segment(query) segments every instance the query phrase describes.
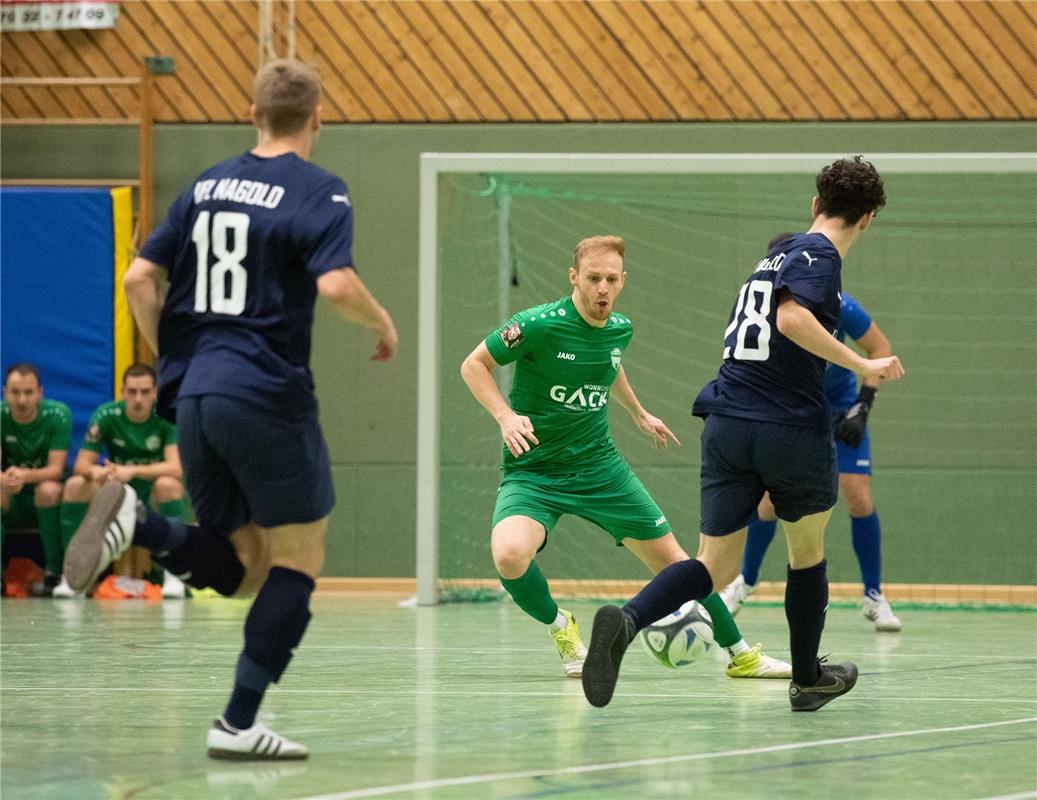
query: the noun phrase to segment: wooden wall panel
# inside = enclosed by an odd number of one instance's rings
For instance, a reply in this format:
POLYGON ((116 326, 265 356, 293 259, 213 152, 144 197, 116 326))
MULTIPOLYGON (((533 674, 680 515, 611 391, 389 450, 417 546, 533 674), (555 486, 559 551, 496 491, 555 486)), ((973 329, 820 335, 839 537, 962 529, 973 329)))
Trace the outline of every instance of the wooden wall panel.
MULTIPOLYGON (((1037 0, 546 0, 295 0, 297 56, 321 65, 325 89, 325 119, 329 122, 531 122, 849 120, 1013 120, 1037 118, 1037 0)), ((3 76, 133 76, 145 55, 172 55, 177 73, 156 81, 156 113, 159 122, 246 122, 252 76, 258 60, 258 0, 123 0, 117 28, 105 31, 23 32, 0 35, 0 114, 5 118, 120 118, 136 113, 136 89, 93 87, 33 88, 4 85, 3 76)), ((285 21, 287 4, 278 0, 276 20, 285 21)), ((286 41, 283 28, 274 41, 286 41)))

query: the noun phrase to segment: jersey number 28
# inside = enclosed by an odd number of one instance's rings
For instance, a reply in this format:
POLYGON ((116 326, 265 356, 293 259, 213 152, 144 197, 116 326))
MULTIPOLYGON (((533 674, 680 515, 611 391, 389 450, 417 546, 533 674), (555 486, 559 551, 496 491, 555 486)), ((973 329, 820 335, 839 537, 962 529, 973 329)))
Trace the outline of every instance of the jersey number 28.
MULTIPOLYGON (((752 280, 742 286, 737 301, 732 320, 724 333, 725 343, 730 334, 737 328, 733 357, 738 360, 753 361, 766 361, 769 357, 769 343, 771 332, 771 327, 766 316, 770 309, 773 285, 770 281, 752 280), (755 347, 746 345, 747 332, 753 327, 758 329, 755 347)), ((724 347, 723 359, 729 358, 732 354, 731 347, 724 347)))
POLYGON ((192 240, 197 250, 197 266, 194 311, 201 313, 208 311, 229 315, 239 315, 244 311, 248 273, 241 263, 246 256, 248 243, 247 237, 250 221, 248 214, 238 212, 220 211, 213 214, 208 211, 201 211, 192 230, 192 240), (210 245, 216 260, 210 270, 209 263, 210 245), (232 233, 233 249, 228 249, 228 233, 232 233))

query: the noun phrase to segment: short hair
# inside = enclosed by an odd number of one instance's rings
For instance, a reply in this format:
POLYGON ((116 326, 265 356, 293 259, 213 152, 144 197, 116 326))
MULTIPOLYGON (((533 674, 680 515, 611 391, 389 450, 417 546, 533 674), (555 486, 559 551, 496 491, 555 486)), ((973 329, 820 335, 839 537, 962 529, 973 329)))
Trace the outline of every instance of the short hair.
POLYGON ((294 134, 302 129, 319 102, 321 93, 320 76, 317 67, 294 59, 287 58, 270 61, 258 71, 254 80, 253 95, 257 119, 263 129, 275 136, 294 134))
POLYGON ((778 234, 771 238, 767 245, 768 252, 769 251, 780 243, 791 238, 797 234, 790 232, 784 232, 778 234))
POLYGON ((840 159, 822 168, 815 181, 819 200, 818 212, 829 217, 839 218, 849 225, 855 224, 866 214, 876 211, 886 204, 883 182, 873 164, 864 160, 860 154, 850 159, 840 159))
POLYGON ((612 235, 604 235, 585 238, 578 243, 573 252, 572 267, 578 271, 582 260, 593 253, 610 252, 617 253, 622 259, 625 254, 625 243, 622 237, 612 235))
POLYGON ((157 373, 153 366, 145 363, 135 363, 127 367, 123 374, 122 379, 123 385, 129 377, 141 377, 146 376, 151 378, 153 383, 157 386, 157 373))
POLYGON ((12 365, 5 370, 4 380, 5 386, 8 379, 12 373, 17 373, 23 375, 31 375, 36 378, 37 384, 41 385, 41 381, 39 371, 36 365, 30 362, 20 362, 12 365))

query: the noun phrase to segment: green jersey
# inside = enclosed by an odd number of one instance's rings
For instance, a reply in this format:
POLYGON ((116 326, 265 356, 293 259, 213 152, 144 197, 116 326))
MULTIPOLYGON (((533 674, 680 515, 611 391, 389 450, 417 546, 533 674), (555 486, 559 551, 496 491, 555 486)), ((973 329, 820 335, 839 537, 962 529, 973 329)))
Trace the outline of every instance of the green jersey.
POLYGON ((591 326, 579 314, 569 296, 519 313, 484 340, 489 351, 498 364, 517 363, 509 401, 514 412, 529 418, 539 443, 516 459, 505 447, 502 468, 506 471, 528 470, 546 474, 556 474, 580 471, 618 456, 607 420, 607 405, 610 389, 620 369, 622 355, 632 336, 632 323, 623 315, 612 312, 602 328, 591 326))
POLYGON ((99 406, 91 416, 82 447, 97 453, 104 449, 111 461, 118 464, 148 464, 164 461, 164 450, 167 445, 176 443, 176 428, 172 424, 158 416, 153 411, 148 419, 139 423, 131 421, 126 415, 125 401, 113 401, 99 406))
POLYGON ((10 466, 30 468, 39 468, 47 465, 50 451, 68 451, 71 441, 72 416, 68 406, 60 402, 42 398, 39 403, 38 412, 34 420, 24 425, 14 421, 7 402, 0 403, 0 437, 2 441, 2 464, 4 469, 10 466))

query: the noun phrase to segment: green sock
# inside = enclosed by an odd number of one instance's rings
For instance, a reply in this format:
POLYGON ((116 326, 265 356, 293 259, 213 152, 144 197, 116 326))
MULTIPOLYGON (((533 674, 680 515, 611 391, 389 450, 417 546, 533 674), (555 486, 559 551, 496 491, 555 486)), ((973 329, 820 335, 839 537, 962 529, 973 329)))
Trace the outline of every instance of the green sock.
POLYGON ((89 503, 83 503, 63 502, 60 508, 60 524, 62 548, 63 553, 67 547, 76 530, 82 522, 86 514, 89 503))
POLYGON ((55 575, 62 575, 63 567, 64 546, 61 529, 59 506, 49 506, 47 507, 37 507, 38 529, 44 550, 46 571, 55 575))
POLYGON ((534 560, 524 575, 515 579, 500 578, 502 584, 520 608, 533 618, 545 624, 550 624, 554 622, 558 614, 558 606, 551 596, 546 579, 534 560))
POLYGON ((708 597, 700 602, 709 613, 712 621, 715 641, 720 646, 726 648, 732 646, 743 638, 724 602, 717 593, 711 593, 708 597))
POLYGON ((157 511, 161 516, 168 518, 183 519, 184 509, 184 503, 183 499, 177 499, 158 504, 157 511))

